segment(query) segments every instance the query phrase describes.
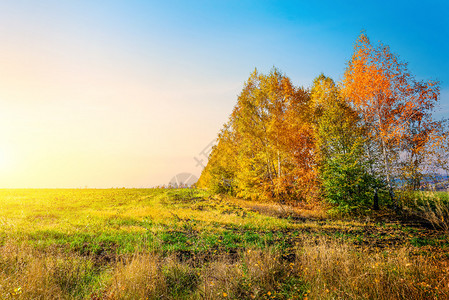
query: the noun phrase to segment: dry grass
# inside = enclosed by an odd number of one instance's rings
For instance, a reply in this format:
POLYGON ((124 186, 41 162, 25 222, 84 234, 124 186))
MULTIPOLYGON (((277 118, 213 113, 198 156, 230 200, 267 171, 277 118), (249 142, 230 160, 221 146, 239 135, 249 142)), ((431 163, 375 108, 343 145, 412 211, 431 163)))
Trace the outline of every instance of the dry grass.
POLYGON ((445 192, 416 192, 414 193, 409 193, 404 195, 402 204, 406 210, 415 215, 423 219, 428 221, 434 228, 443 230, 449 234, 449 193, 445 192))
POLYGON ((161 271, 161 259, 158 255, 144 254, 136 254, 132 257, 118 262, 115 268, 113 277, 110 284, 105 290, 103 294, 103 298, 118 299, 143 299, 147 298, 152 299, 162 299, 167 293, 167 283, 161 271))
POLYGON ((364 251, 357 251, 346 244, 322 239, 317 242, 308 242, 299 250, 296 263, 301 270, 302 278, 311 285, 308 295, 312 299, 449 299, 449 268, 448 261, 437 261, 431 258, 418 256, 413 258, 407 248, 401 248, 394 251, 386 251, 378 253, 369 253, 368 249, 364 251))
POLYGON ((329 209, 323 204, 309 204, 303 203, 299 205, 294 206, 286 204, 281 204, 273 202, 257 202, 226 196, 226 200, 239 206, 266 215, 279 218, 308 219, 322 220, 328 217, 325 212, 329 209))
POLYGON ((221 299, 225 298, 238 299, 261 299, 265 297, 275 296, 276 292, 284 280, 288 278, 291 274, 285 261, 281 259, 280 255, 272 249, 262 250, 254 250, 250 249, 240 255, 239 260, 232 262, 229 258, 223 257, 207 265, 202 271, 201 293, 205 299, 221 299))
POLYGON ((38 251, 25 245, 10 244, 0 247, 0 299, 7 299, 13 297, 19 297, 23 299, 70 299, 76 297, 81 298, 88 295, 96 283, 98 273, 91 259, 71 254, 58 253, 57 251, 38 251))
POLYGON ((449 266, 447 261, 438 261, 430 257, 412 256, 406 247, 393 251, 377 252, 361 251, 346 243, 319 238, 312 240, 304 240, 293 255, 287 257, 273 248, 263 250, 248 249, 239 253, 237 257, 221 254, 211 260, 204 258, 201 262, 183 261, 172 255, 164 257, 153 253, 137 253, 123 257, 118 261, 95 266, 91 258, 77 256, 72 253, 40 252, 26 246, 5 245, 0 248, 0 298, 5 299, 212 299, 449 299, 449 266))

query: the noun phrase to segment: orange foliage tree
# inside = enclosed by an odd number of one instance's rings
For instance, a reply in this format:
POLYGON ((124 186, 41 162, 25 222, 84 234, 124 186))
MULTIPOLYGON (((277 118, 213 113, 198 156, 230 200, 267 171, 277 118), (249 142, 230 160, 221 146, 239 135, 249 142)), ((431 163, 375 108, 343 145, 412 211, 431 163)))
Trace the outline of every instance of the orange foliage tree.
POLYGON ((408 69, 407 63, 400 61, 398 57, 390 52, 389 47, 381 44, 374 48, 365 34, 361 34, 356 43, 353 55, 345 72, 342 84, 342 93, 348 99, 361 115, 373 143, 368 150, 368 154, 379 157, 377 168, 385 177, 392 200, 394 200, 393 189, 395 177, 403 176, 418 179, 421 165, 424 161, 423 156, 424 150, 432 137, 432 133, 438 126, 437 122, 432 121, 431 111, 439 97, 439 83, 435 81, 416 81, 408 69), (408 158, 408 174, 401 173, 401 161, 404 157, 408 158))
POLYGON ((203 171, 200 178, 200 183, 206 186, 230 187, 237 196, 257 200, 275 199, 282 202, 303 200, 310 201, 315 198, 317 194, 316 173, 314 159, 314 143, 308 92, 293 85, 287 77, 274 68, 270 74, 264 75, 254 71, 245 84, 225 130, 220 134, 218 145, 213 150, 208 165, 203 171))

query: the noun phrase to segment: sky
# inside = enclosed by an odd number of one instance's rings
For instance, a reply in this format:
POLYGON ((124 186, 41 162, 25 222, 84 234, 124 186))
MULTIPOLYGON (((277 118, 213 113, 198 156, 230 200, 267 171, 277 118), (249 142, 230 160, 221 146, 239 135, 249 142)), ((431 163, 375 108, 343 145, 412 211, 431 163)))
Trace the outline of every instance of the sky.
POLYGON ((244 83, 254 69, 267 74, 274 66, 286 74, 297 86, 310 87, 313 80, 321 72, 340 82, 358 36, 363 29, 374 44, 382 42, 409 64, 409 70, 420 80, 439 80, 441 84, 440 108, 434 113, 439 117, 449 116, 449 4, 445 1, 247 1, 243 0, 201 1, 26 1, 0 1, 0 188, 74 188, 149 187, 167 184, 179 173, 190 173, 198 177, 206 160, 205 155, 230 114, 244 83))

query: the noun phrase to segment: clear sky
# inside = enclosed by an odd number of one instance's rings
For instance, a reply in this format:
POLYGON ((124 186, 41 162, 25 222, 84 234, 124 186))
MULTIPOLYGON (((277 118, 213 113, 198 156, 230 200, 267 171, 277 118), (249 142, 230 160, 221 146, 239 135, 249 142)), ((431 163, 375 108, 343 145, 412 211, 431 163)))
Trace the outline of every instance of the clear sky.
POLYGON ((409 64, 409 68, 418 79, 437 79, 442 82, 441 109, 437 115, 449 117, 449 5, 447 1, 249 1, 242 0, 200 1, 24 1, 0 1, 0 187, 99 187, 147 187, 168 183, 177 173, 188 172, 199 176, 201 170, 194 158, 213 141, 222 125, 226 122, 244 82, 255 68, 267 73, 274 65, 300 86, 309 87, 314 78, 322 72, 338 81, 342 78, 346 63, 350 58, 356 38, 364 29, 372 42, 382 41, 409 64))

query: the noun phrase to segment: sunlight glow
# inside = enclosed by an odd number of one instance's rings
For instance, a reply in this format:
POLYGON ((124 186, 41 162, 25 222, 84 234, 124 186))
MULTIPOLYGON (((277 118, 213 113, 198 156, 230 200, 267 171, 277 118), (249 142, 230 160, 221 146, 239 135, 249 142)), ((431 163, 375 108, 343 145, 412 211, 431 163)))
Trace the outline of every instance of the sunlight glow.
POLYGON ((12 157, 9 152, 5 149, 0 148, 0 171, 3 173, 11 168, 12 164, 12 157))

